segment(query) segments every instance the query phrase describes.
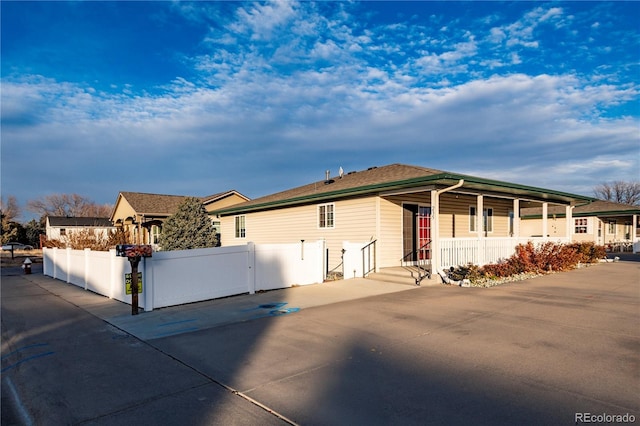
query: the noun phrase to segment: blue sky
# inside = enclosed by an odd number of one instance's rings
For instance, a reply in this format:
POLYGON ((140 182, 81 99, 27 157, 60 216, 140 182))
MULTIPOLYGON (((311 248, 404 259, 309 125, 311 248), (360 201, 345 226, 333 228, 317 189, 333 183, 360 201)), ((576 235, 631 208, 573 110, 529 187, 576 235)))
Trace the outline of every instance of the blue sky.
POLYGON ((54 193, 79 193, 99 203, 114 203, 119 190, 202 196, 233 189, 253 198, 325 178, 324 170, 359 170, 398 162, 588 195, 604 181, 640 179, 640 43, 638 2, 293 2, 1 2, 2 196, 15 195, 20 203, 54 193))

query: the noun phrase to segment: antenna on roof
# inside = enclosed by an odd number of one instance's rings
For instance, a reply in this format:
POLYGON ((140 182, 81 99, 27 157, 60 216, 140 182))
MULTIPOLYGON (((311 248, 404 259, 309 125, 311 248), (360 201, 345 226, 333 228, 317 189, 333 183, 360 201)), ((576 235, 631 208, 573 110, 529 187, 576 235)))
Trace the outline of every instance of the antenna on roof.
POLYGON ((339 170, 339 178, 342 178, 344 174, 344 171, 342 167, 340 167, 339 170))

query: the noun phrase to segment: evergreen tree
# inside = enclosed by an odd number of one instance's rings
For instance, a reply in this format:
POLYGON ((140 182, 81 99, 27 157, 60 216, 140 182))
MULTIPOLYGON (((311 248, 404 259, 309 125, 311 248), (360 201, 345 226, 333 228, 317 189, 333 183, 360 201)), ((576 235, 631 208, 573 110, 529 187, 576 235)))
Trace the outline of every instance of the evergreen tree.
POLYGON ((159 244, 162 251, 191 249, 198 248, 213 247, 217 245, 217 237, 211 221, 203 205, 199 199, 194 197, 187 197, 180 205, 175 214, 171 216, 164 222, 159 244))

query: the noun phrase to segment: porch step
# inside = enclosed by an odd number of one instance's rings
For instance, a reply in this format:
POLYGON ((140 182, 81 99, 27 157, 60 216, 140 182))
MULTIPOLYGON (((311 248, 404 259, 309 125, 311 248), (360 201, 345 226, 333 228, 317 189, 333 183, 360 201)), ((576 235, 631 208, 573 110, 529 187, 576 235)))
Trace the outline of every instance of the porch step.
MULTIPOLYGON (((381 268, 379 272, 371 273, 366 277, 369 279, 380 281, 416 286, 415 278, 419 276, 418 268, 414 266, 399 266, 397 267, 381 268)), ((422 286, 435 285, 439 284, 438 276, 437 278, 432 275, 431 278, 424 278, 420 285, 422 286)))

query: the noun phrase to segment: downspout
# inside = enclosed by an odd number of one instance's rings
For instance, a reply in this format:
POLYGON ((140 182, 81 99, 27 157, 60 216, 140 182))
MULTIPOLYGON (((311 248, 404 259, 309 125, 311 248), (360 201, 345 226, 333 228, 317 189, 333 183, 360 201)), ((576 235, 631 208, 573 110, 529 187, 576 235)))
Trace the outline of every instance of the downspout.
POLYGON ((465 180, 460 179, 458 183, 446 188, 431 191, 431 199, 433 220, 432 227, 432 269, 434 269, 436 273, 442 277, 447 276, 440 271, 441 255, 440 251, 439 230, 440 223, 439 222, 439 198, 441 194, 458 188, 463 186, 465 180))

